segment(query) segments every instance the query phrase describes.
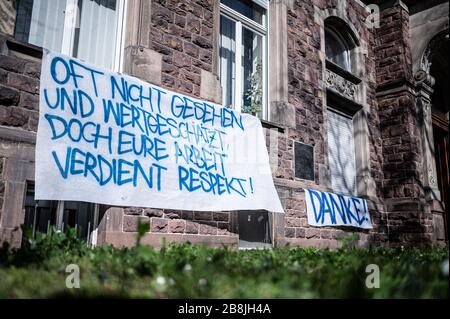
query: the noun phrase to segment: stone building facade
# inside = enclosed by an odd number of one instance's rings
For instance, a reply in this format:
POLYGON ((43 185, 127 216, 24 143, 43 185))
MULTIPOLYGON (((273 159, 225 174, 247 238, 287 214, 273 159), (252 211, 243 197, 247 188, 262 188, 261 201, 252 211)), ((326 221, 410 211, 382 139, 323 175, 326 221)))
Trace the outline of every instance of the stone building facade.
MULTIPOLYGON (((448 1, 273 0, 269 1, 171 0, 134 0, 96 1, 117 13, 114 39, 119 38, 114 61, 109 67, 157 85, 199 98, 225 104, 231 98, 230 106, 242 108, 247 68, 251 71, 257 55, 265 75, 263 88, 264 108, 258 113, 264 127, 274 182, 286 214, 273 214, 269 212, 201 212, 54 203, 36 203, 33 198, 35 144, 38 114, 40 63, 43 45, 39 46, 39 36, 32 35, 33 19, 38 19, 31 10, 41 1, 8 0, 0 2, 0 240, 20 245, 22 234, 19 226, 24 223, 39 228, 37 224, 62 226, 77 224, 75 215, 90 210, 83 235, 95 244, 132 245, 135 241, 138 221, 150 224, 150 230, 142 241, 157 247, 163 238, 168 241, 237 246, 299 245, 303 246, 338 247, 344 237, 355 234, 359 245, 437 244, 447 242, 448 206, 448 90, 448 1), (305 188, 353 194, 367 199, 374 226, 370 231, 351 228, 309 226, 306 219, 305 188), (350 145, 335 146, 346 135, 350 145), (45 220, 36 222, 37 212, 45 220)), ((64 0, 65 20, 71 0, 64 0)), ((67 37, 65 32, 62 36, 62 52, 67 37)))

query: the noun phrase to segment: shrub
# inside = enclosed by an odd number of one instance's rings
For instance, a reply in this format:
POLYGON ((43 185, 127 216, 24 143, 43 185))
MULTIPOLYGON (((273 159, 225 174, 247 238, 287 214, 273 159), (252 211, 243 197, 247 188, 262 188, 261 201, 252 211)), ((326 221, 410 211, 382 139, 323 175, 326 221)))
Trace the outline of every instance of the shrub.
POLYGON ((448 298, 448 275, 442 271, 443 262, 448 259, 448 250, 444 248, 381 248, 355 249, 351 244, 346 248, 335 250, 308 248, 278 248, 258 250, 238 250, 227 247, 210 248, 188 244, 165 244, 159 250, 143 245, 121 249, 108 246, 90 248, 82 241, 77 238, 72 230, 62 233, 53 229, 47 234, 40 234, 34 239, 27 238, 20 249, 10 249, 6 244, 0 251, 0 297, 126 297, 171 298, 437 298, 448 298), (69 289, 65 287, 65 267, 73 262, 80 266, 81 289, 69 289), (368 289, 365 284, 367 274, 365 270, 368 264, 377 264, 380 269, 380 289, 368 289))

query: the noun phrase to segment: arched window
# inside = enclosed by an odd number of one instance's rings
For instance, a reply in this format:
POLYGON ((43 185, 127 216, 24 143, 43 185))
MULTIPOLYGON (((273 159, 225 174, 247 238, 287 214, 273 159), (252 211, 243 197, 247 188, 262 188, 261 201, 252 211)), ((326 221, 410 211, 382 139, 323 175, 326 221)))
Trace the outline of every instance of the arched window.
POLYGON ((331 79, 339 79, 339 82, 332 82, 326 84, 334 90, 338 86, 337 92, 327 92, 327 128, 328 156, 331 186, 334 192, 349 195, 357 195, 357 179, 356 142, 354 125, 356 110, 349 106, 346 100, 350 97, 338 89, 345 83, 350 83, 354 84, 356 70, 355 49, 359 44, 357 38, 346 23, 342 20, 336 17, 330 17, 325 20, 325 49, 327 70, 335 76, 331 79))
POLYGON ((340 66, 346 70, 351 70, 351 66, 350 51, 341 37, 331 29, 325 29, 326 47, 326 55, 327 59, 336 64, 340 66))
POLYGON ((352 72, 353 68, 352 61, 353 63, 353 51, 358 44, 353 34, 344 22, 334 17, 326 19, 325 24, 325 51, 327 60, 331 61, 345 70, 352 72))

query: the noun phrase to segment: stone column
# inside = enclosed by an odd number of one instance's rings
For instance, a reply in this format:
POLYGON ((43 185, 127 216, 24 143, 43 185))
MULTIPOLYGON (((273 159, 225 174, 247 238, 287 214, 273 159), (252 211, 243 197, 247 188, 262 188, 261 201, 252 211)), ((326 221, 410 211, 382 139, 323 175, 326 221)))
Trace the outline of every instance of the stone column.
POLYGON ((289 127, 295 128, 295 106, 288 104, 288 60, 287 39, 288 35, 287 28, 287 9, 293 7, 292 0, 279 0, 277 1, 270 1, 269 8, 269 71, 268 75, 269 79, 269 98, 270 108, 269 120, 276 123, 289 127))
POLYGON ((401 1, 381 11, 381 27, 375 31, 375 47, 377 74, 377 97, 379 109, 381 133, 383 141, 384 190, 386 199, 399 199, 418 200, 423 197, 422 154, 420 136, 420 121, 415 101, 416 95, 412 71, 411 54, 409 35, 409 13, 407 8, 401 1))
POLYGON ((152 0, 130 0, 128 3, 125 31, 125 43, 123 65, 123 71, 128 74, 139 78, 150 83, 157 85, 161 85, 161 75, 162 55, 149 48, 149 38, 151 23, 151 10, 152 0))
POLYGON ((110 207, 105 213, 102 219, 99 223, 98 227, 98 231, 97 244, 99 245, 108 244, 112 242, 117 237, 122 233, 123 229, 123 209, 116 207, 110 207))
POLYGON ((439 200, 441 198, 437 183, 437 174, 435 158, 435 154, 433 132, 432 124, 431 101, 431 96, 433 92, 432 86, 434 85, 434 81, 433 77, 423 70, 421 70, 416 73, 414 78, 417 92, 416 104, 418 109, 420 122, 419 122, 421 134, 421 140, 423 156, 423 168, 424 174, 423 181, 426 200, 439 200))
POLYGON ((212 46, 212 68, 211 72, 201 69, 200 98, 217 103, 218 104, 222 104, 222 88, 220 80, 220 53, 219 55, 220 47, 220 0, 214 0, 213 5, 213 23, 212 46))
MULTIPOLYGON (((381 135, 383 143, 383 167, 384 177, 383 184, 385 203, 385 208, 387 212, 387 230, 389 243, 393 245, 431 242, 433 236, 432 217, 429 207, 426 202, 424 184, 426 184, 423 170, 424 156, 422 145, 421 131, 422 127, 421 112, 423 99, 417 100, 417 82, 413 75, 412 67, 411 44, 409 29, 410 14, 407 6, 401 1, 385 2, 385 7, 381 9, 380 28, 375 30, 375 46, 377 73, 377 96, 380 120, 381 135)), ((423 97, 429 95, 428 88, 421 93, 427 93, 423 97)))

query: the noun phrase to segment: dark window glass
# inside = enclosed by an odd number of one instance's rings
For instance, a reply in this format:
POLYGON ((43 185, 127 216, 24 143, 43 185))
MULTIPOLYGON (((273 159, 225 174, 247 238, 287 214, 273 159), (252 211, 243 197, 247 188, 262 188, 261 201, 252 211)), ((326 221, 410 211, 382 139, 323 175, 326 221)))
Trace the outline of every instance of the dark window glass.
MULTIPOLYGON (((24 224, 32 229, 33 234, 40 232, 46 233, 51 226, 56 226, 57 221, 58 201, 41 200, 35 201, 34 183, 28 183, 27 185, 25 201, 25 217, 24 224)), ((75 228, 79 237, 83 239, 89 240, 92 231, 94 226, 94 220, 95 204, 91 203, 81 202, 67 201, 60 204, 63 205, 62 226, 63 230, 68 227, 75 228)))
POLYGON ((15 38, 20 41, 24 42, 28 42, 30 27, 31 19, 33 4, 33 0, 18 0, 17 5, 17 13, 15 29, 15 38))
POLYGON ((28 184, 27 187, 25 201, 25 217, 24 224, 32 229, 33 233, 40 232, 46 233, 51 226, 56 224, 56 215, 58 203, 57 201, 42 200, 38 202, 34 200, 34 184, 28 184))
POLYGON ((235 91, 235 79, 236 47, 235 22, 221 15, 220 20, 221 23, 220 28, 220 57, 221 79, 221 83, 223 90, 223 105, 227 107, 234 105, 235 91))
POLYGON ((250 108, 252 104, 257 104, 262 107, 262 84, 263 78, 262 69, 263 37, 252 31, 244 27, 242 30, 242 43, 243 87, 243 101, 242 105, 245 106, 240 110, 244 110, 250 108), (261 94, 252 93, 254 90, 258 90, 261 94))
POLYGON ((15 34, 15 38, 21 41, 26 42, 58 52, 61 50, 63 37, 65 13, 66 7, 66 0, 54 0, 50 1, 44 0, 19 0, 17 4, 17 10, 15 34))
POLYGON ((17 0, 17 12, 15 30, 15 39, 58 52, 65 53, 102 67, 110 68, 114 67, 115 51, 118 26, 119 0, 78 0, 74 9, 69 6, 71 2, 64 0, 17 0), (68 34, 67 30, 73 29, 73 35, 68 34), (68 41, 62 39, 71 37, 68 41))
POLYGON ((221 2, 228 7, 249 18, 253 20, 258 23, 262 24, 263 19, 264 9, 252 1, 240 0, 222 0, 221 2))
POLYGON ((347 44, 344 38, 343 38, 333 30, 329 29, 325 29, 325 42, 326 56, 328 60, 338 65, 347 71, 351 71, 350 47, 347 44))

